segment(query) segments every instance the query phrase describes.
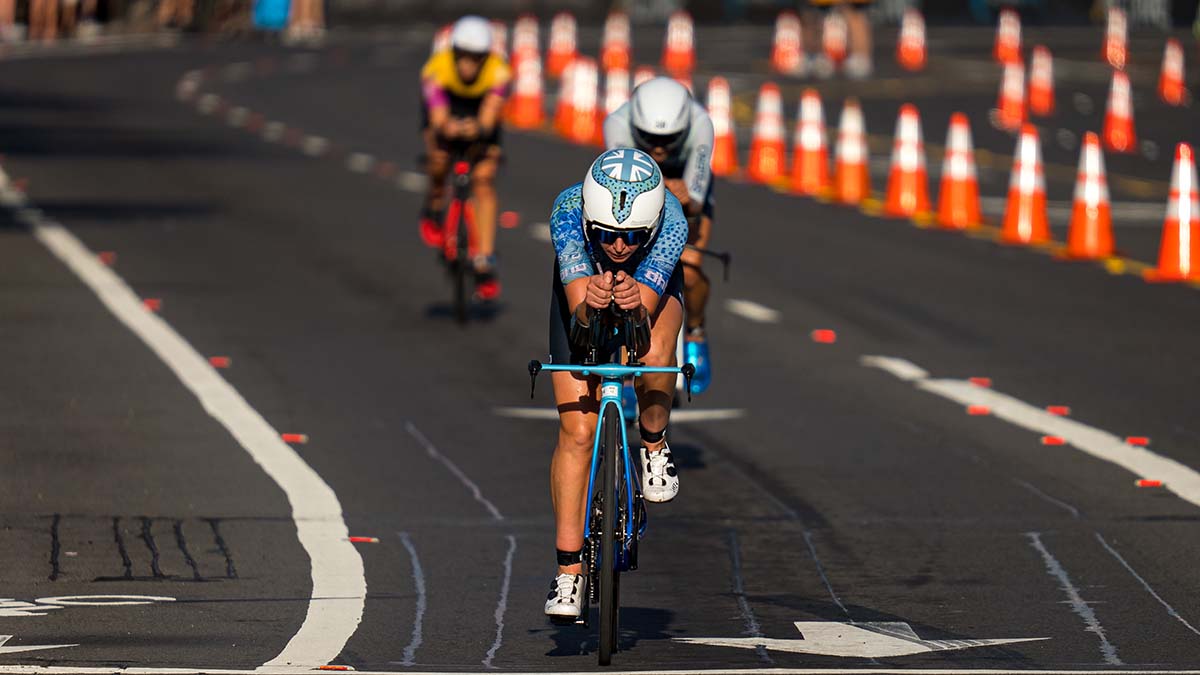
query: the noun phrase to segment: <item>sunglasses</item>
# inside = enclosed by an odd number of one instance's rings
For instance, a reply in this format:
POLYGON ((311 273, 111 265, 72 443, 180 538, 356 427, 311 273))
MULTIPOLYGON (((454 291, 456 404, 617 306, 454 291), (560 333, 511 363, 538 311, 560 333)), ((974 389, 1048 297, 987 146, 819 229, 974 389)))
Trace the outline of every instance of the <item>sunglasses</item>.
POLYGON ((662 148, 669 151, 675 149, 684 139, 686 133, 682 132, 670 134, 654 134, 646 132, 640 129, 634 128, 633 133, 639 146, 645 148, 662 148))
POLYGON ((614 244, 618 240, 623 240, 627 246, 634 247, 644 245, 652 237, 652 228, 618 230, 607 228, 590 220, 587 224, 590 237, 599 244, 606 245, 614 244))
POLYGON ((489 55, 488 53, 481 53, 465 51, 466 50, 453 49, 453 54, 455 59, 468 59, 477 63, 481 63, 486 60, 489 55))

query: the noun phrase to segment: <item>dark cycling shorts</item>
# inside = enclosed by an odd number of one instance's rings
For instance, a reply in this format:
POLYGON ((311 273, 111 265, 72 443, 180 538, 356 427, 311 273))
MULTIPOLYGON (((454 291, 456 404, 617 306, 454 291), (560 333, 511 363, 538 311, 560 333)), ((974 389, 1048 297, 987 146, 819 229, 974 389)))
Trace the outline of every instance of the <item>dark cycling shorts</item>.
MULTIPOLYGON (((569 334, 572 317, 564 287, 560 280, 559 268, 556 262, 553 272, 549 319, 549 362, 559 364, 581 364, 587 353, 572 350, 569 339, 569 334)), ((682 265, 677 264, 667 285, 662 297, 675 297, 682 304, 683 278, 682 265)))
MULTIPOLYGON (((501 147, 503 138, 501 126, 499 122, 488 136, 479 139, 484 145, 501 147)), ((451 98, 451 107, 450 112, 452 117, 474 117, 478 115, 478 106, 473 109, 456 107, 454 98, 451 98)), ((429 110, 423 97, 419 95, 421 130, 423 132, 429 129, 429 110)), ((439 136, 435 139, 438 149, 449 150, 449 142, 439 136)))

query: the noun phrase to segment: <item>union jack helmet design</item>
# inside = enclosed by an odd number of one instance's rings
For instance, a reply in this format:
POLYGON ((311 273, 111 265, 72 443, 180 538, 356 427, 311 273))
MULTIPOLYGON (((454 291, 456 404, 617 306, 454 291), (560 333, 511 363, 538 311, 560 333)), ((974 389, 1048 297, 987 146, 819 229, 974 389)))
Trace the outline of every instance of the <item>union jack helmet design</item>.
POLYGON ((582 211, 584 220, 611 229, 657 229, 661 222, 665 196, 665 188, 661 172, 655 160, 644 152, 631 148, 615 148, 600 155, 592 164, 582 185, 582 211))

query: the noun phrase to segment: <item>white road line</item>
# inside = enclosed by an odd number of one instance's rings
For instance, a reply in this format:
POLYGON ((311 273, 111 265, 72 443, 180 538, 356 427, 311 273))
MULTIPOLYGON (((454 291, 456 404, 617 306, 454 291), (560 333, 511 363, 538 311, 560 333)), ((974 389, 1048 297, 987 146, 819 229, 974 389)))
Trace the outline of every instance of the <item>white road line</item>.
MULTIPOLYGON (((731 570, 732 591, 737 600, 738 606, 746 628, 742 635, 753 638, 764 638, 760 625, 746 597, 742 572, 741 557, 741 550, 736 530, 730 529, 728 533, 729 550, 731 570)), ((760 659, 766 663, 770 664, 774 661, 769 655, 764 645, 756 645, 755 650, 760 659)))
MULTIPOLYGON (((69 665, 0 665, 0 675, 258 675, 259 670, 242 670, 214 668, 110 668, 69 665)), ((604 670, 605 675, 895 675, 899 669, 893 668, 693 668, 686 670, 604 670)), ((1110 668, 1100 669, 1066 669, 1048 670, 1001 668, 972 668, 965 671, 970 675, 1199 675, 1200 670, 1134 670, 1110 668)), ((904 675, 964 675, 963 668, 903 668, 904 675)), ((504 670, 512 675, 580 675, 581 670, 504 670)), ((403 675, 480 675, 477 671, 427 670, 406 670, 403 675)), ((354 670, 355 675, 396 675, 396 670, 354 670)), ((312 675, 312 671, 292 670, 297 675, 312 675)))
MULTIPOLYGON (((673 410, 670 415, 671 423, 693 423, 719 421, 744 418, 747 411, 743 409, 729 408, 731 409, 691 409, 673 410)), ((492 409, 495 415, 508 418, 534 420, 557 421, 559 417, 556 408, 524 407, 499 407, 492 409)))
POLYGON ((98 257, 61 225, 45 219, 38 210, 26 208, 24 196, 10 189, 0 190, 0 203, 17 210, 17 218, 29 227, 33 235, 81 279, 117 319, 142 340, 196 397, 206 412, 219 422, 287 496, 299 540, 310 560, 312 588, 304 623, 280 653, 261 668, 325 665, 336 658, 361 621, 367 588, 361 556, 351 543, 338 498, 328 484, 281 438, 279 433, 202 356, 159 315, 145 310, 139 297, 112 269, 99 262, 98 257))
POLYGON ((231 126, 238 127, 244 124, 250 113, 250 112, 247 108, 238 106, 231 109, 226 115, 227 123, 231 126))
MULTIPOLYGON (((1117 465, 1133 473, 1135 477, 1162 480, 1165 488, 1190 503, 1200 507, 1200 473, 1177 461, 1158 454, 1144 447, 1129 445, 1116 435, 1075 420, 1050 414, 1042 409, 991 389, 976 386, 965 380, 944 380, 919 378, 915 380, 917 387, 965 405, 982 405, 990 408, 992 416, 1040 434, 1061 437, 1070 445, 1097 458, 1117 465)), ((863 357, 860 361, 864 365, 878 367, 880 357, 863 357)), ((903 359, 891 359, 892 364, 903 359)))
POLYGON ((286 129, 286 125, 279 121, 270 121, 265 124, 263 129, 262 136, 265 141, 270 142, 278 142, 283 136, 286 129))
POLYGON ((397 174, 396 183, 400 189, 411 192, 422 192, 426 189, 427 183, 427 178, 424 173, 412 171, 404 171, 397 174))
POLYGON ((882 356, 864 356, 860 358, 860 363, 865 366, 882 369, 902 380, 909 381, 923 380, 930 375, 927 371, 904 359, 882 356))
POLYGON ((552 243, 552 237, 549 224, 544 222, 538 222, 531 225, 529 229, 530 236, 536 240, 548 243, 552 243))
POLYGON ((374 157, 366 153, 355 152, 348 156, 346 164, 349 171, 356 173, 368 173, 375 166, 376 161, 374 157))
POLYGON ((783 315, 778 311, 752 301, 743 299, 729 299, 725 301, 726 309, 732 313, 748 320, 760 323, 778 323, 783 315))
POLYGON ((496 654, 502 645, 504 618, 506 612, 514 558, 517 546, 516 538, 512 535, 506 535, 509 544, 504 563, 504 576, 500 591, 500 595, 494 615, 496 626, 496 632, 494 641, 481 663, 485 668, 492 669, 492 664, 496 654))
POLYGON ((325 152, 329 145, 328 139, 322 137, 313 135, 309 135, 304 138, 302 145, 302 152, 307 155, 315 157, 319 156, 325 152))
POLYGON ((210 114, 216 109, 220 102, 220 97, 212 93, 202 95, 197 101, 197 110, 202 114, 210 114))
POLYGON ((1193 633, 1200 635, 1200 631, 1186 620, 1149 585, 1147 581, 1136 572, 1132 567, 1103 537, 1100 533, 1096 531, 1095 536, 1101 544, 1143 587, 1149 594, 1165 608, 1169 616, 1177 620, 1193 633))
POLYGON ((481 489, 455 464, 438 450, 426 436, 411 422, 406 422, 406 429, 426 450, 430 456, 444 465, 472 494, 475 500, 485 507, 496 521, 506 520, 498 508, 483 495, 481 489))
POLYGON ((398 533, 405 548, 409 554, 412 567, 412 574, 416 596, 415 618, 410 640, 403 652, 402 660, 399 664, 405 666, 410 666, 414 664, 415 653, 423 641, 423 619, 427 606, 427 600, 425 578, 417 553, 409 535, 404 532, 398 533))
POLYGON ((1082 598, 1077 587, 1073 584, 1068 574, 1059 562, 1045 547, 1038 532, 1026 532, 1032 547, 1039 552, 1043 559, 1048 574, 1057 579, 1066 595, 1073 612, 1082 619, 1086 627, 1085 631, 1094 633, 1100 641, 1100 649, 1106 663, 1113 665, 1123 665, 1114 646, 1107 638, 1106 633, 1089 603, 1082 598))

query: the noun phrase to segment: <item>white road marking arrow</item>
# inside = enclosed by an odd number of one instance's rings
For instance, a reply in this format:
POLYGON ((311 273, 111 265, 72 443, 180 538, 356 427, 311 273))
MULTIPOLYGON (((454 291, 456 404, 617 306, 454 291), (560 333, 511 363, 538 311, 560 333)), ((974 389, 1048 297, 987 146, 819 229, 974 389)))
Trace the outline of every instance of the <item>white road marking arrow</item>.
POLYGON ((78 646, 78 644, 44 645, 26 645, 9 647, 4 645, 15 636, 9 635, 0 635, 0 655, 13 653, 62 648, 78 646))
POLYGON ((1050 639, 1042 638, 940 640, 922 640, 906 622, 877 622, 852 624, 837 622, 794 622, 803 639, 750 638, 674 638, 686 643, 754 649, 760 645, 772 650, 796 653, 846 657, 878 658, 1009 644, 1050 639))

